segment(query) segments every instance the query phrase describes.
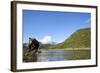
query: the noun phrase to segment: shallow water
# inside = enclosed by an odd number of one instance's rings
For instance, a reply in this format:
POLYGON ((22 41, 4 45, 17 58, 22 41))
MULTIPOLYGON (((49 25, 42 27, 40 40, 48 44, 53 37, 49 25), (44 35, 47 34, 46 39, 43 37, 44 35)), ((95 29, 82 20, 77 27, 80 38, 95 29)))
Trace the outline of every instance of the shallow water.
POLYGON ((42 52, 38 54, 37 57, 37 62, 50 61, 58 61, 71 60, 77 60, 90 59, 91 58, 90 54, 91 56, 90 51, 91 50, 42 50, 44 51, 40 51, 42 52))
POLYGON ((38 53, 31 56, 26 56, 28 57, 23 58, 23 62, 40 62, 53 61, 60 61, 73 60, 81 60, 90 59, 91 57, 91 50, 87 49, 83 50, 72 50, 60 49, 56 49, 42 50, 43 49, 39 50, 39 52, 38 53))

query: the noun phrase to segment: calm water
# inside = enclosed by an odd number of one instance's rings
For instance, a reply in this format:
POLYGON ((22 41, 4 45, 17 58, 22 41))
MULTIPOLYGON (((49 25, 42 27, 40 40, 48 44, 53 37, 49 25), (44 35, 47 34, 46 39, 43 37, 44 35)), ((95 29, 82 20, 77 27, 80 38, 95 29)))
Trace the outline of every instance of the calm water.
POLYGON ((33 59, 28 61, 28 60, 25 62, 39 62, 52 61, 58 61, 71 60, 77 60, 90 59, 91 57, 91 51, 89 50, 61 50, 57 49, 59 50, 41 50, 41 52, 31 58, 33 59))

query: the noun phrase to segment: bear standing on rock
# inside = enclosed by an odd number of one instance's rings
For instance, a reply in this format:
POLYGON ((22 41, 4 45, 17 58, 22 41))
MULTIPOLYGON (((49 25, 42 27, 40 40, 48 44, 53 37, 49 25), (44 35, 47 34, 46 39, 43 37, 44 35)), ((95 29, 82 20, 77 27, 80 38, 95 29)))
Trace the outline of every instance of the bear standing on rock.
POLYGON ((29 52, 34 51, 34 53, 37 53, 39 46, 39 42, 34 38, 29 38, 29 43, 28 48, 29 46, 29 52))

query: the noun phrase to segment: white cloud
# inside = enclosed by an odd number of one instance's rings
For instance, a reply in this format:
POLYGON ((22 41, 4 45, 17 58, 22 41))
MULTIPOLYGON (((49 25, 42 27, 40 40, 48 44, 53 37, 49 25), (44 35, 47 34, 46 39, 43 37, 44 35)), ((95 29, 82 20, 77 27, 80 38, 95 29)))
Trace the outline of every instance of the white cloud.
POLYGON ((50 36, 45 36, 44 38, 39 41, 43 44, 47 44, 52 42, 52 37, 50 36))

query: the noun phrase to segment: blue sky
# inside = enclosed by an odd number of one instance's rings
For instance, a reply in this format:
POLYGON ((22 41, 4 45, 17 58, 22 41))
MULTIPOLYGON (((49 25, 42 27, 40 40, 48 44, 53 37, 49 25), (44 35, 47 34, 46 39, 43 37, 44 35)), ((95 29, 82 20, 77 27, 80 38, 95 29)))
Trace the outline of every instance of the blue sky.
POLYGON ((43 11, 27 10, 23 10, 23 42, 28 42, 29 37, 31 37, 35 38, 40 41, 45 43, 52 42, 56 42, 58 43, 63 41, 67 38, 74 32, 78 29, 82 28, 86 28, 91 27, 91 15, 90 13, 86 13, 72 12, 64 12, 48 11, 43 11))

